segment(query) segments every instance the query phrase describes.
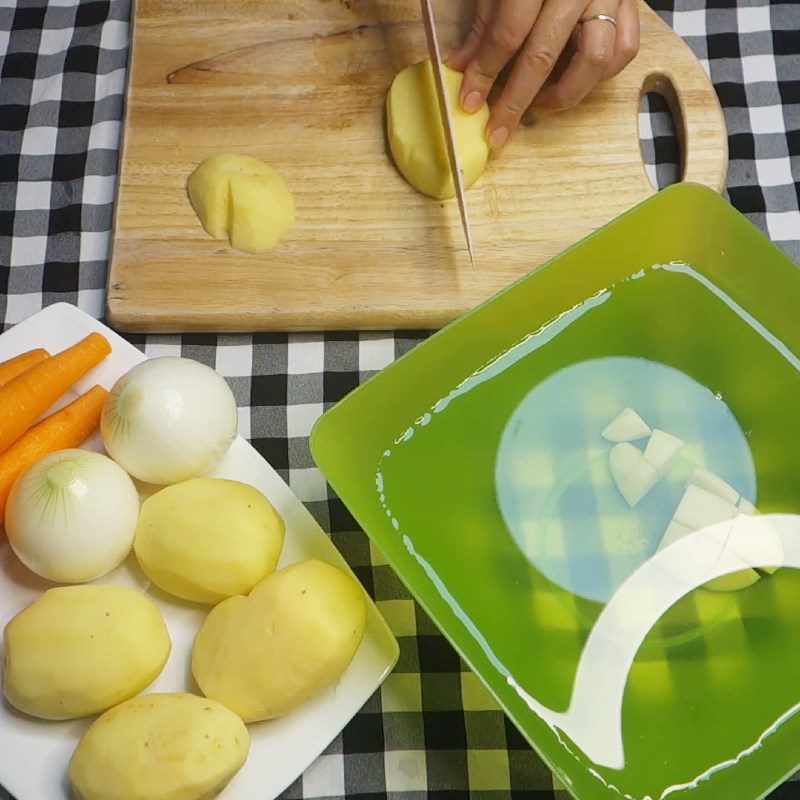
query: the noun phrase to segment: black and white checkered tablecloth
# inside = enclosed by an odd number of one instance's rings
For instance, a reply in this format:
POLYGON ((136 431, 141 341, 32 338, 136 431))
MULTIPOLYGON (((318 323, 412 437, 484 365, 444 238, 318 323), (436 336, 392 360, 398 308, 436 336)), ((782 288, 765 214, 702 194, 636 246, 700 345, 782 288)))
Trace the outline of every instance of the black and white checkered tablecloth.
MULTIPOLYGON (((316 763, 286 793, 285 798, 383 797, 398 800, 430 798, 552 798, 566 795, 437 631, 410 599, 399 580, 370 545, 312 463, 306 438, 323 410, 421 340, 425 334, 216 335, 134 337, 148 355, 180 354, 208 362, 230 380, 240 406, 240 429, 284 477, 322 523, 375 599, 398 637, 402 652, 396 671, 316 763)), ((69 301, 98 316, 102 314, 106 260, 116 176, 128 40, 129 0, 0 0, 0 314, 6 328, 55 301, 69 301)), ((723 102, 730 138, 729 199, 798 261, 800 251, 800 0, 655 0, 655 8, 686 39, 709 72, 723 102)), ((644 144, 661 184, 674 175, 674 145, 665 114, 642 118, 644 144)), ((800 782, 777 789, 772 798, 800 798, 800 782)))

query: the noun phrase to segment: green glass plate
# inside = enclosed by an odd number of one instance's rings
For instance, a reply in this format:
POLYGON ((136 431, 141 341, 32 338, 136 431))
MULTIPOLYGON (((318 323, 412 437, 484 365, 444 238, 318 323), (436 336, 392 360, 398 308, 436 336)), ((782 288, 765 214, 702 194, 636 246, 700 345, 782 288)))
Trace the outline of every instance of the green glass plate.
POLYGON ((645 624, 652 565, 697 568, 703 558, 683 542, 654 556, 692 470, 700 465, 718 474, 765 515, 800 512, 800 323, 800 270, 728 204, 707 188, 681 183, 659 193, 435 335, 348 396, 321 419, 310 438, 314 458, 348 508, 421 604, 565 786, 580 800, 707 800, 760 798, 800 765, 800 572, 789 568, 753 573, 755 582, 737 592, 693 589, 645 624), (599 433, 626 406, 687 443, 673 469, 633 510, 626 506, 609 475, 609 445, 599 433), (627 636, 625 625, 643 629, 628 673, 617 677, 603 658, 627 636), (619 597, 629 598, 606 650, 588 667, 581 654, 592 654, 619 597), (583 707, 577 723, 572 713, 579 682, 583 707))

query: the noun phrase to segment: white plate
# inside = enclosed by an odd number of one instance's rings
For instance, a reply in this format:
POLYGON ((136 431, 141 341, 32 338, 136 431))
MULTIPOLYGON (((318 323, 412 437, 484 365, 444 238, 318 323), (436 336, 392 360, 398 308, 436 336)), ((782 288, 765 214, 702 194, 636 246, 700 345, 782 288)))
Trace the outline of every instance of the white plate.
MULTIPOLYGON (((284 719, 250 725, 251 745, 248 762, 223 793, 224 800, 269 800, 291 784, 315 759, 377 689, 398 659, 398 644, 371 600, 368 604, 366 633, 356 656, 337 684, 284 719)), ((91 720, 49 723, 19 714, 4 700, 0 713, 0 783, 19 800, 66 800, 69 796, 64 775, 76 742, 91 720)), ((59 304, 48 307, 0 336, 0 361, 39 346, 56 353, 93 331, 101 332, 112 345, 112 354, 77 384, 67 401, 98 383, 109 389, 120 375, 145 358, 143 354, 108 328, 71 305, 59 304)), ((286 522, 286 541, 279 565, 313 557, 347 569, 346 563, 321 528, 281 478, 248 442, 239 437, 220 466, 211 474, 252 484, 266 495, 286 522)), ((188 666, 193 638, 207 611, 203 607, 179 601, 153 588, 147 592, 160 607, 172 639, 172 652, 165 669, 148 691, 192 691, 188 666)), ((26 570, 11 552, 4 535, 0 532, 0 628, 51 585, 26 570)), ((130 561, 98 582, 112 582, 144 588, 145 581, 137 566, 130 561)), ((86 446, 102 449, 98 437, 86 446)))

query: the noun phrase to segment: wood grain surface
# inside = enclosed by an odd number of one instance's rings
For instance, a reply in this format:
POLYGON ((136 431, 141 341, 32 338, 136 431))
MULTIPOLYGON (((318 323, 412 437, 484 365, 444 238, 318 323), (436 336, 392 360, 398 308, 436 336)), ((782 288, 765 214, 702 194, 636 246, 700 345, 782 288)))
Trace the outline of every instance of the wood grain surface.
MULTIPOLYGON (((683 144, 683 178, 722 190, 727 170, 727 143, 722 112, 711 84, 687 45, 643 4, 641 54, 620 76, 602 85, 577 109, 542 119, 522 131, 468 193, 478 270, 470 269, 455 203, 426 199, 403 182, 386 153, 384 99, 395 72, 425 55, 425 37, 415 0, 138 0, 108 295, 109 320, 118 328, 132 331, 225 331, 420 328, 441 327, 654 192, 642 164, 638 133, 638 111, 641 92, 655 89, 665 94, 673 106, 683 144), (270 255, 248 256, 204 234, 184 191, 187 177, 207 155, 234 151, 260 158, 283 172, 295 196, 298 223, 270 255)), ((435 5, 440 37, 446 50, 458 42, 470 20, 471 4, 442 0, 435 5)))

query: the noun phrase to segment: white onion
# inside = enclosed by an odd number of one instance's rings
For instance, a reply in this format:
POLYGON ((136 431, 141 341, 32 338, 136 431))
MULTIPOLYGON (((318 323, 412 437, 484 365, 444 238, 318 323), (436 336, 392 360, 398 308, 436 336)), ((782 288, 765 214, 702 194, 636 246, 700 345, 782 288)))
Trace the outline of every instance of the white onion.
POLYGON ((63 450, 45 457, 28 469, 16 482, 9 497, 5 519, 7 536, 15 553, 28 568, 49 580, 71 583, 88 581, 104 575, 124 560, 132 547, 139 511, 139 497, 133 481, 118 464, 101 454, 82 450, 63 450))
POLYGON ((139 480, 154 484, 170 484, 202 475, 213 467, 227 452, 237 433, 238 415, 234 396, 226 381, 212 369, 196 361, 174 357, 163 357, 145 361, 133 368, 116 383, 105 403, 101 423, 101 431, 107 451, 126 471, 139 480))

